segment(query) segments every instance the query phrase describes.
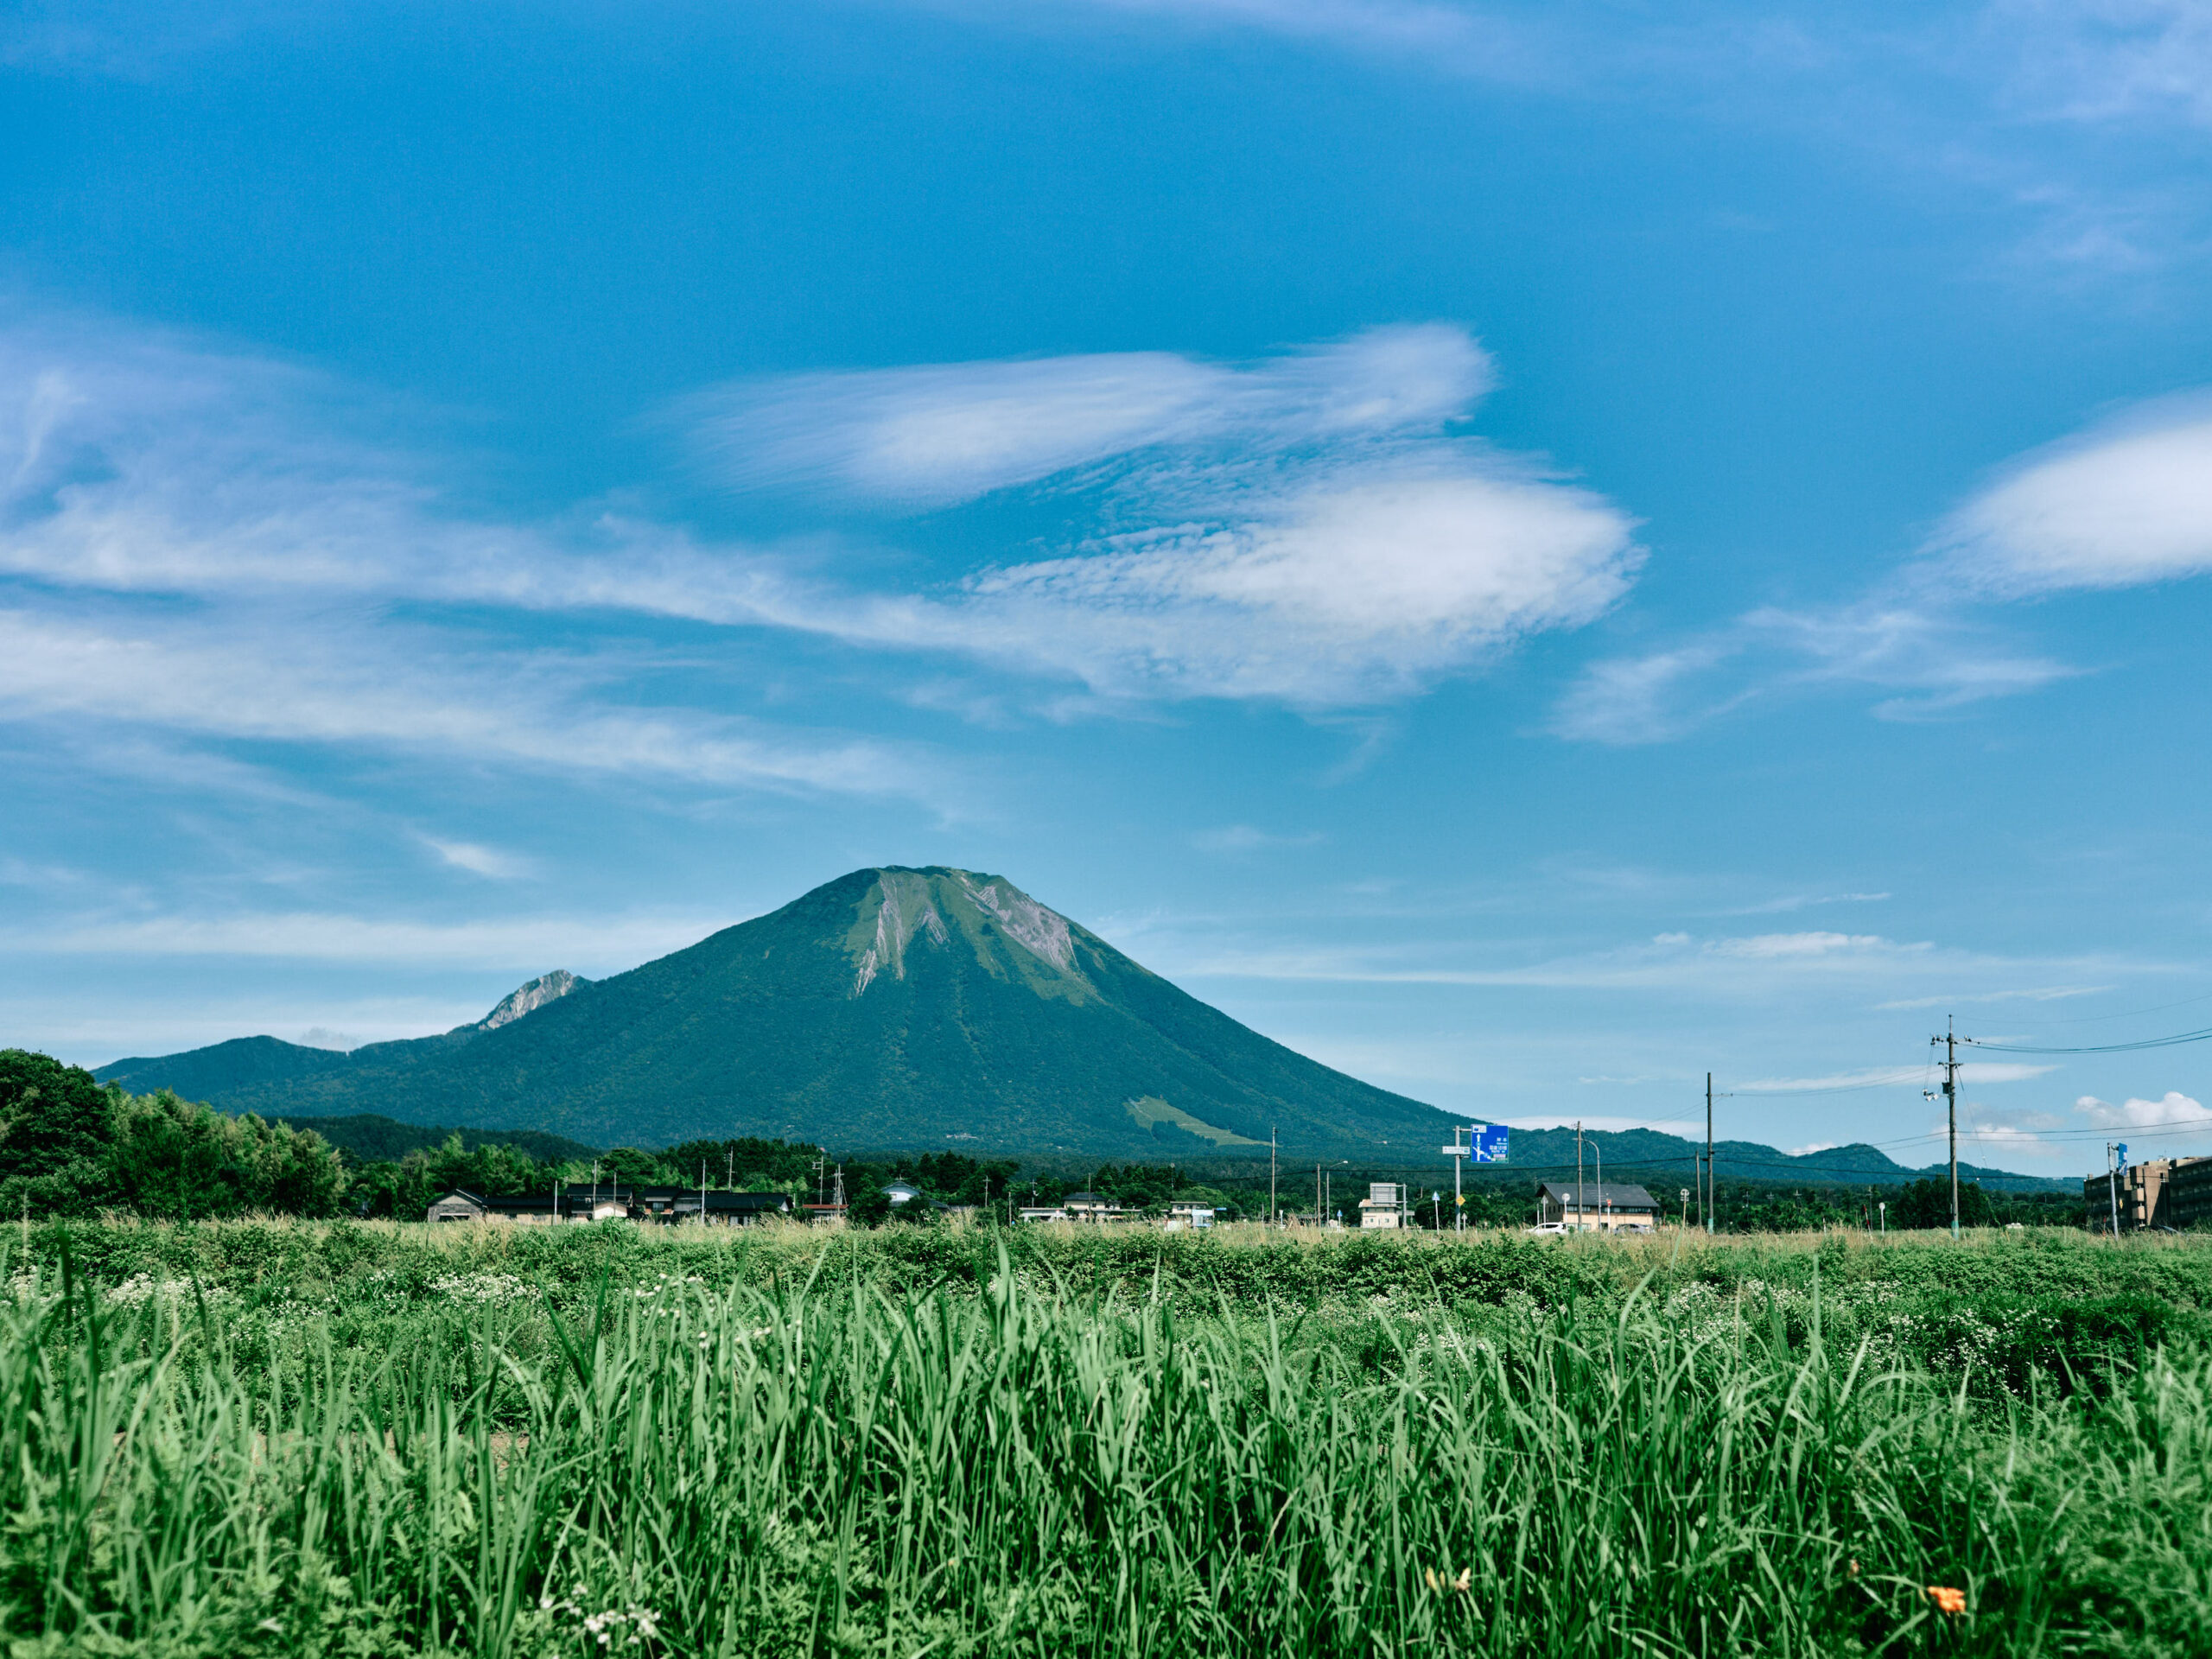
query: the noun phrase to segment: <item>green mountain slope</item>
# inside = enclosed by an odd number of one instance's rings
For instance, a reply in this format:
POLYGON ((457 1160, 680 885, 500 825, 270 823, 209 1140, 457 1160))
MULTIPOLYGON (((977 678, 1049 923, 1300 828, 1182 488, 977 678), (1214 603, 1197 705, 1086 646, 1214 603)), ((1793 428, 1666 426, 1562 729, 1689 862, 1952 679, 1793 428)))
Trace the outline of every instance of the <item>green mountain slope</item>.
POLYGON ((330 1055, 260 1038, 156 1060, 121 1061, 98 1074, 136 1090, 169 1085, 228 1109, 296 1117, 375 1112, 409 1122, 540 1129, 598 1144, 653 1144, 709 1135, 754 1135, 817 1141, 851 1150, 942 1147, 1044 1156, 1258 1155, 1275 1129, 1286 1155, 1394 1155, 1440 1145, 1457 1120, 1434 1109, 1358 1082, 1267 1039, 1168 983, 1001 879, 943 868, 860 870, 685 950, 599 982, 581 982, 521 1014, 429 1038, 330 1055))

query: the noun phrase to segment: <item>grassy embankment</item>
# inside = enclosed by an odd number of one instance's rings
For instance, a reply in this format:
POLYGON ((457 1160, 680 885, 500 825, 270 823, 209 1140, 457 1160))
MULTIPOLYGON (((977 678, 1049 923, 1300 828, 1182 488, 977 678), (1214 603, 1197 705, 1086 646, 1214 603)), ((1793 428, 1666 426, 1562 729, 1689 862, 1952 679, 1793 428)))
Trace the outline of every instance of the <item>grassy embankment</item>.
POLYGON ((16 1652, 1080 1653, 2197 1653, 2212 1575, 2212 1249, 2192 1241, 2100 1246, 2075 1236, 1744 1244, 1243 1239, 1027 1234, 1007 1259, 988 1234, 734 1235, 232 1224, 32 1230, 0 1332, 0 1598, 16 1652), (1937 1611, 1929 1585, 1963 1591, 1964 1614, 1937 1611))

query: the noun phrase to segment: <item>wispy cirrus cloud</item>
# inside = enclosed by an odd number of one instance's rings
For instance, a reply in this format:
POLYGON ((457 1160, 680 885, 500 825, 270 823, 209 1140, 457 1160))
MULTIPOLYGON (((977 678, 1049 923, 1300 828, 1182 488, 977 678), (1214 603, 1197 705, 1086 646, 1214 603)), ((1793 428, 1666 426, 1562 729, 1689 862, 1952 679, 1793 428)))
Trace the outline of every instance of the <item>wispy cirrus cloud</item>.
POLYGON ((1672 741, 1740 709, 1840 690, 1872 694, 1875 717, 1901 722, 1948 718, 1979 702, 2031 692, 2082 671, 2059 661, 2013 648, 1988 623, 1940 608, 1924 595, 1900 591, 1859 603, 1816 611, 1763 607, 1680 645, 1591 664, 1561 696, 1554 708, 1550 729, 1562 737, 1620 746, 1672 741))
POLYGON ((623 969, 694 943, 738 918, 670 912, 586 916, 537 915, 454 922, 310 911, 56 917, 32 933, 0 935, 10 947, 53 955, 180 957, 240 957, 282 960, 476 968, 529 975, 565 965, 593 976, 623 969))
POLYGON ((988 565, 935 592, 866 597, 788 588, 770 601, 779 620, 868 643, 960 652, 1034 673, 1071 675, 1107 696, 1268 698, 1318 709, 1408 696, 1529 634, 1587 623, 1622 598, 1642 557, 1624 512, 1527 457, 1506 455, 1447 431, 1491 383, 1489 358, 1462 329, 1428 326, 1384 329, 1241 366, 1147 353, 793 376, 722 388, 678 404, 709 466, 734 488, 805 488, 830 499, 911 512, 1042 484, 1089 505, 1094 530, 1055 556, 988 565))
MULTIPOLYGON (((1826 1093, 1885 1087, 1923 1087, 1929 1078, 1926 1066, 1916 1068, 1870 1068, 1802 1077, 1768 1077, 1750 1079, 1730 1085, 1734 1092, 1766 1094, 1826 1093)), ((1961 1065, 1958 1071, 1962 1081, 1983 1084, 2024 1081, 2045 1075, 2057 1069, 2055 1065, 1977 1062, 1961 1065)))
POLYGON ((1109 699, 1259 698, 1319 709, 1405 697, 1533 632, 1585 623, 1621 598, 1640 559, 1626 515, 1593 493, 1442 429, 1489 382, 1488 358, 1460 329, 1390 329, 1240 369, 1155 353, 791 378, 720 393, 693 412, 703 428, 760 426, 763 475, 904 502, 934 479, 963 497, 1047 478, 1091 499, 1095 533, 1048 556, 989 564, 903 591, 857 587, 757 546, 702 543, 677 526, 602 511, 522 524, 460 508, 432 466, 382 432, 392 416, 308 371, 97 324, 44 322, 0 335, 0 403, 21 410, 20 443, 0 461, 0 574, 74 593, 189 594, 287 613, 277 637, 342 596, 531 613, 619 613, 817 633, 867 651, 952 654, 1109 699))
POLYGON ((1385 328, 1237 366, 1160 351, 985 361, 765 378, 709 390, 682 399, 672 409, 709 474, 734 487, 810 486, 902 509, 941 506, 1140 453, 1205 451, 1242 457, 1435 430, 1467 410, 1495 381, 1491 359, 1464 331, 1444 324, 1385 328))
POLYGON ((817 733, 638 690, 658 666, 651 646, 577 640, 555 651, 480 625, 485 610, 756 615, 746 583, 773 584, 763 570, 721 571, 679 536, 652 529, 516 524, 464 511, 449 498, 435 466, 393 436, 398 410, 308 369, 99 319, 22 314, 0 330, 0 709, 16 721, 104 732, 103 747, 130 747, 149 731, 211 741, 243 740, 410 754, 446 765, 512 766, 581 779, 627 776, 717 788, 810 791, 948 801, 957 789, 941 758, 836 733, 817 733))

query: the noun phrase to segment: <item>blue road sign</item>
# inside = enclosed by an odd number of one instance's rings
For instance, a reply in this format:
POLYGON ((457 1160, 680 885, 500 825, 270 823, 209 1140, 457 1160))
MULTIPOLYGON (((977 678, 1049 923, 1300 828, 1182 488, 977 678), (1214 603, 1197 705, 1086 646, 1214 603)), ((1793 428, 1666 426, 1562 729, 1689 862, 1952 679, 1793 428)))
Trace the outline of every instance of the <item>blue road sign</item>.
POLYGON ((1478 1125, 1474 1128, 1472 1137, 1472 1156, 1475 1162, 1495 1162, 1507 1160, 1510 1128, 1502 1125, 1478 1125))

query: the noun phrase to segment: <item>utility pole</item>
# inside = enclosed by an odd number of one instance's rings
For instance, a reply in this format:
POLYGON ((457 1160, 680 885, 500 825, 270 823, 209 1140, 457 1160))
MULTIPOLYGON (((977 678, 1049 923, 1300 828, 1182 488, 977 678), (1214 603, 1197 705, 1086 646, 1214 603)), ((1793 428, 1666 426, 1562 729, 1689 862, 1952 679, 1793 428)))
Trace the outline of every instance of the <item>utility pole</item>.
POLYGON ((1277 1202, 1277 1135, 1275 1126, 1270 1125, 1270 1192, 1268 1212, 1268 1222, 1271 1226, 1276 1221, 1277 1202))
POLYGON ((1316 1208, 1315 1216, 1317 1227, 1324 1224, 1326 1216, 1324 1209, 1322 1166, 1317 1162, 1316 1170, 1316 1208))
POLYGON ((1960 1236, 1960 1223, 1956 1147, 1957 1062, 1955 1058, 1956 1039, 1955 1030, 1955 1020, 1947 1019, 1947 1032, 1942 1037, 1931 1037, 1931 1046, 1940 1044, 1946 1049, 1945 1079, 1942 1091, 1946 1100, 1948 1122, 1949 1164, 1952 1218, 1951 1233, 1955 1240, 1960 1236))
POLYGON ((706 1163, 702 1158, 701 1166, 700 1184, 701 1210, 701 1221, 703 1229, 707 1224, 707 1195, 706 1163))
POLYGON ((1713 1091, 1712 1074, 1708 1071, 1706 1082, 1706 1098, 1707 1134, 1704 1165, 1703 1197, 1700 1206, 1706 1230, 1710 1236, 1714 1231, 1713 1141, 1713 1091))
POLYGON ((1600 1190, 1601 1232, 1605 1230, 1605 1224, 1609 1213, 1609 1205, 1605 1196, 1602 1175, 1602 1147, 1592 1135, 1591 1145, 1596 1162, 1597 1181, 1600 1190))
POLYGON ((2116 1191, 2116 1183, 2119 1158, 2125 1151, 2124 1144, 2107 1143, 2108 1170, 2108 1196, 2110 1203, 2112 1235, 2116 1241, 2119 1236, 2116 1191))
POLYGON ((1581 1122, 1578 1120, 1576 1124, 1577 1143, 1577 1184, 1576 1231, 1580 1232, 1583 1228, 1586 1206, 1583 1176, 1583 1133, 1581 1122))

